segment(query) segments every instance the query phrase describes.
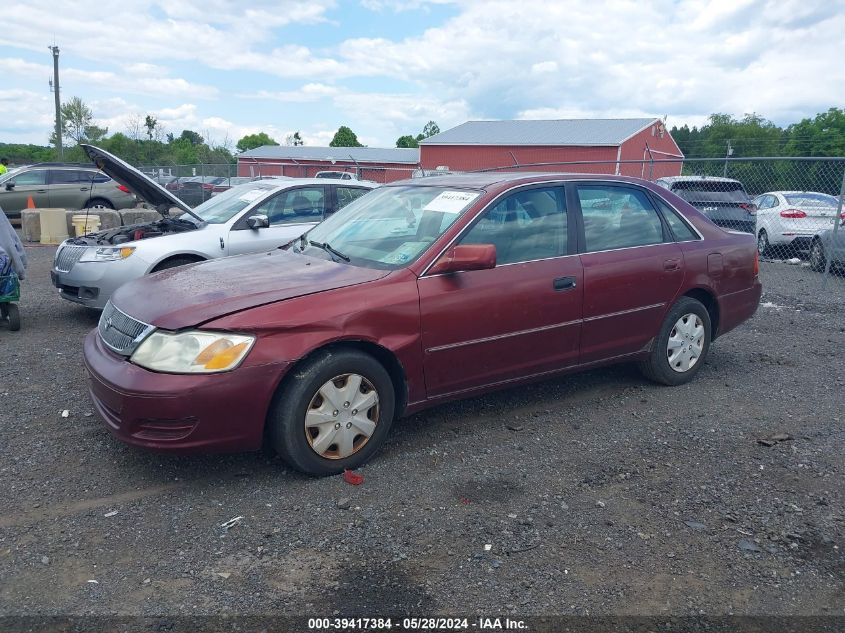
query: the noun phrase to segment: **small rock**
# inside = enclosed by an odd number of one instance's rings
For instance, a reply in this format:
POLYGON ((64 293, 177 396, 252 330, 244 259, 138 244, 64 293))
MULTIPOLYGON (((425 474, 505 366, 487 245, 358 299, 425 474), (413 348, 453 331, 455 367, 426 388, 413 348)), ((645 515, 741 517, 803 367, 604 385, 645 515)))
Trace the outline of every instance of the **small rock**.
POLYGON ((50 561, 49 557, 45 556, 42 556, 41 559, 42 564, 47 565, 51 562, 50 561))
POLYGON ((342 497, 344 498, 340 498, 337 502, 337 507, 341 509, 347 509, 350 507, 351 503, 351 498, 347 497, 342 497))
POLYGON ((766 447, 770 447, 774 446, 778 443, 777 442, 771 439, 758 439, 757 442, 759 444, 766 447))
POLYGON ((216 575, 224 579, 228 579, 231 575, 231 573, 229 572, 216 572, 216 575))
POLYGON ((755 552, 762 552, 761 548, 757 544, 750 540, 746 539, 741 539, 737 544, 739 548, 744 551, 755 552))
POLYGON ((772 435, 769 439, 779 442, 783 441, 787 441, 793 439, 792 436, 787 433, 779 433, 772 435))
POLYGON ((599 508, 604 508, 606 507, 606 503, 603 501, 599 500, 594 504, 599 508))
POLYGON ((701 530, 706 529, 706 525, 700 522, 692 520, 687 520, 689 521, 684 521, 685 525, 686 525, 692 529, 697 530, 701 530))
POLYGON ((69 410, 62 410, 61 413, 61 417, 64 418, 68 418, 69 416, 69 410))
POLYGON ((515 431, 521 431, 524 429, 524 425, 507 424, 506 427, 508 430, 515 431))
POLYGON ((143 580, 143 584, 150 584, 151 580, 150 578, 147 578, 143 580))
POLYGON ((109 518, 117 515, 119 511, 115 510, 104 514, 104 517, 109 518))
POLYGON ((492 549, 492 544, 485 544, 484 547, 484 551, 491 551, 492 549))

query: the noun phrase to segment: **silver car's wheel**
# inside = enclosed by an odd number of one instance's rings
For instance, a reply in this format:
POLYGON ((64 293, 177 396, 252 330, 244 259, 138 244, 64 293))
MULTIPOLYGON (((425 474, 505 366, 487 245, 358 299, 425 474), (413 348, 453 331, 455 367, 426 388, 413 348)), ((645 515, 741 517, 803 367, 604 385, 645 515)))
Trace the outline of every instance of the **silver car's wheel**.
POLYGON ((826 259, 823 247, 820 240, 816 240, 812 243, 809 260, 811 270, 818 272, 823 272, 826 267, 826 259))
POLYGON ((350 373, 337 376, 326 382, 315 393, 306 411, 304 422, 306 437, 312 450, 323 458, 332 459, 344 459, 356 453, 364 447, 374 433, 379 422, 379 394, 372 382, 365 377, 355 373, 350 373))
POLYGON ((672 370, 679 373, 687 372, 697 363, 704 350, 705 332, 704 323, 698 315, 693 313, 687 313, 677 320, 670 333, 667 343, 667 359, 672 370))

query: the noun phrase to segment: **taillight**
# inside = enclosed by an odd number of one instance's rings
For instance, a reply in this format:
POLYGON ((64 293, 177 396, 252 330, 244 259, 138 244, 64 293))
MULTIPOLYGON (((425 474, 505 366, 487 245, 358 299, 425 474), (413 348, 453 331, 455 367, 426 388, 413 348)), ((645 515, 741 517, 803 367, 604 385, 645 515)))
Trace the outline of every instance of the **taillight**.
POLYGON ((780 216, 784 218, 795 219, 806 218, 807 214, 802 210, 798 209, 790 208, 792 209, 786 209, 780 212, 780 216))
POLYGON ((127 193, 131 193, 130 189, 124 185, 123 186, 122 184, 117 187, 120 191, 129 194, 127 193))
POLYGON ((756 213, 757 209, 756 205, 752 203, 742 203, 738 206, 746 211, 747 211, 748 214, 753 215, 756 213))
POLYGON ((844 210, 841 214, 840 212, 840 219, 845 220, 845 212, 844 210))
POLYGON ((754 253, 753 272, 755 277, 759 275, 759 254, 757 250, 756 249, 754 253))

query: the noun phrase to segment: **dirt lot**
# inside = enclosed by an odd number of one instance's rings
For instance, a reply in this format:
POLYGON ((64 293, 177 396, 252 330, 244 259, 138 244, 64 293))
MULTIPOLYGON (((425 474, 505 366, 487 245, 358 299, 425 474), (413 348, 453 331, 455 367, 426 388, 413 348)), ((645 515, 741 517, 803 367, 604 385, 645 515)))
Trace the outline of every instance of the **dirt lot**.
POLYGON ((672 389, 648 384, 629 366, 600 370, 433 409, 397 423, 386 449, 362 471, 366 482, 354 488, 338 477, 320 480, 302 477, 264 454, 179 458, 144 453, 115 442, 91 412, 80 359, 82 339, 98 316, 57 298, 47 279, 53 248, 31 248, 31 280, 23 288, 21 333, 0 332, 0 614, 292 614, 362 616, 382 614, 845 614, 845 465, 843 461, 843 376, 845 278, 833 278, 829 297, 818 295, 818 276, 801 267, 764 263, 765 303, 754 320, 714 344, 707 365, 692 384, 672 389), (791 437, 765 446, 757 441, 781 433, 791 437), (238 515, 244 518, 228 531, 220 525, 238 515))

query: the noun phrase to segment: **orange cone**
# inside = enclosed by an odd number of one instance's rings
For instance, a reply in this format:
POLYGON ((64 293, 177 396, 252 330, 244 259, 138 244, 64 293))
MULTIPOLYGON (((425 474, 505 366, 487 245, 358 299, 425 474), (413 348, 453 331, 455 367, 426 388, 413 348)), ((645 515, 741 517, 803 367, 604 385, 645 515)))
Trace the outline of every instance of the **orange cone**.
POLYGON ((30 195, 28 198, 26 208, 31 209, 32 209, 36 208, 35 203, 34 205, 33 197, 30 195))

